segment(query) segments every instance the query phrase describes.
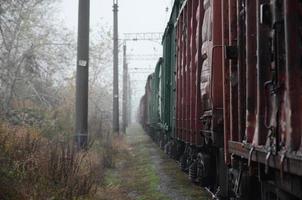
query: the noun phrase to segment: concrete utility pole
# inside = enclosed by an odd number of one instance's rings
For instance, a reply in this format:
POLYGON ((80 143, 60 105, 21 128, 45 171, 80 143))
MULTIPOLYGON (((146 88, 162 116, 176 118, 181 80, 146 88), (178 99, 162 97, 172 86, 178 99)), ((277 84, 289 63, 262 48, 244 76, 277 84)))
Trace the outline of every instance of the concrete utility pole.
MULTIPOLYGON (((130 124, 132 120, 131 119, 132 115, 131 117, 132 109, 132 102, 131 104, 132 100, 131 97, 132 93, 131 90, 132 92, 130 80, 130 75, 128 71, 128 89, 127 92, 128 96, 127 100, 128 98, 128 105, 127 103, 128 107, 127 111, 128 113, 127 123, 128 125, 130 124)), ((128 66, 127 65, 127 70, 128 70, 128 66)))
POLYGON ((128 70, 126 54, 126 42, 123 46, 123 96, 122 119, 123 119, 122 130, 123 133, 126 133, 126 128, 128 125, 128 119, 127 121, 128 115, 128 70))
POLYGON ((79 148, 86 148, 88 141, 88 78, 89 56, 89 28, 90 0, 79 0, 78 26, 78 37, 77 58, 77 62, 76 85, 76 143, 79 148))
POLYGON ((113 0, 113 17, 114 23, 113 49, 114 47, 113 52, 113 132, 119 134, 119 97, 118 70, 118 0, 113 0))

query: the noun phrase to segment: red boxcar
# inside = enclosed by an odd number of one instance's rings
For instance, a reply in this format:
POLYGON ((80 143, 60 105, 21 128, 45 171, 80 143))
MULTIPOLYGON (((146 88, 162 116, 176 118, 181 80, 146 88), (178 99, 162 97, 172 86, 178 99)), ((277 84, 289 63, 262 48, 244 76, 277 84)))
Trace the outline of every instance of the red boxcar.
POLYGON ((302 199, 302 88, 302 0, 175 0, 182 6, 178 13, 178 19, 174 25, 176 30, 176 106, 175 127, 176 142, 173 137, 166 145, 171 145, 169 152, 179 159, 182 170, 189 170, 190 179, 208 188, 216 198, 227 199, 293 200, 302 199))
MULTIPOLYGON (((249 176, 257 177, 262 185, 262 199, 288 199, 302 198, 301 185, 302 166, 301 147, 302 113, 302 92, 301 87, 302 77, 302 2, 298 0, 260 0, 250 1, 244 0, 234 1, 224 1, 223 18, 223 43, 226 47, 225 49, 226 59, 223 64, 224 74, 224 110, 225 156, 227 162, 232 164, 232 168, 240 163, 239 158, 245 161, 250 172, 249 176), (229 155, 233 155, 232 160, 229 155), (269 198, 269 194, 274 197, 269 198)), ((244 175, 249 173, 239 168, 244 175)))
POLYGON ((203 186, 210 187, 212 191, 221 190, 222 196, 227 196, 227 189, 218 187, 225 183, 225 178, 227 175, 223 157, 223 144, 224 140, 223 131, 223 103, 222 60, 222 31, 221 0, 187 0, 183 5, 176 24, 177 38, 176 89, 176 134, 182 147, 177 149, 181 149, 180 165, 183 170, 188 170, 190 175, 191 180, 201 182, 203 186), (220 176, 220 181, 214 180, 220 176))
POLYGON ((177 31, 177 64, 176 83, 177 87, 176 100, 176 132, 179 140, 185 144, 184 152, 180 160, 183 169, 189 168, 190 173, 201 182, 213 191, 217 190, 220 197, 237 196, 243 199, 302 199, 301 169, 302 165, 302 139, 301 135, 302 125, 302 94, 301 89, 302 75, 302 1, 298 0, 187 0, 183 5, 176 25, 177 31), (208 168, 203 173, 200 168, 208 168), (259 187, 250 187, 254 184, 259 187), (222 154, 224 154, 225 166, 222 154))

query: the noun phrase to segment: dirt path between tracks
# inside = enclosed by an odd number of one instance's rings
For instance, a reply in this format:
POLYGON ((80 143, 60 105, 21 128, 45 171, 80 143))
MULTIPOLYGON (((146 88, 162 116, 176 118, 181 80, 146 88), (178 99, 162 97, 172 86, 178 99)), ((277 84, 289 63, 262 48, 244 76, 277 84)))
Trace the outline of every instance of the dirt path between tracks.
POLYGON ((144 132, 138 124, 130 126, 125 137, 117 139, 114 143, 114 148, 117 148, 117 153, 114 159, 115 167, 107 171, 105 184, 97 192, 97 199, 102 200, 206 200, 210 197, 201 188, 191 183, 188 179, 187 175, 180 171, 175 161, 168 158, 148 136, 144 132))

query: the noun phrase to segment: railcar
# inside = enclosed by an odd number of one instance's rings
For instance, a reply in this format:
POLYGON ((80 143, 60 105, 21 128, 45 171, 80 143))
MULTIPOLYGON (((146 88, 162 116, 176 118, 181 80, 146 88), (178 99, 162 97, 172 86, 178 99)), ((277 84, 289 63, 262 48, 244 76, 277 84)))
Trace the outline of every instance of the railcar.
POLYGON ((159 141, 162 136, 161 131, 161 119, 162 119, 160 111, 161 111, 161 97, 160 93, 161 85, 161 71, 163 59, 161 57, 157 62, 154 73, 153 72, 150 76, 150 95, 151 95, 150 99, 148 103, 149 109, 149 115, 150 121, 149 126, 149 130, 148 132, 153 139, 159 141))
POLYGON ((221 69, 222 61, 221 43, 222 39, 221 34, 221 0, 207 0, 201 1, 188 0, 183 3, 178 16, 177 22, 175 25, 177 31, 176 76, 176 132, 178 148, 171 150, 179 155, 180 166, 183 171, 188 171, 190 179, 195 182, 199 182, 202 186, 207 187, 211 191, 222 197, 228 196, 227 184, 225 182, 227 175, 227 169, 224 164, 223 155, 223 120, 222 73, 221 69))
MULTIPOLYGON (((291 200, 302 199, 302 133, 302 91, 301 86, 302 78, 302 0, 175 0, 171 16, 163 37, 163 54, 160 71, 157 66, 155 72, 158 84, 152 89, 153 93, 145 94, 145 99, 149 95, 153 96, 154 101, 145 101, 146 105, 140 112, 148 113, 146 106, 151 106, 159 115, 153 128, 146 131, 163 146, 170 156, 178 160, 182 170, 188 172, 191 180, 205 187, 218 199, 234 199, 291 200)), ((141 120, 141 124, 151 124, 146 117, 141 120)))
POLYGON ((259 192, 258 199, 302 199, 301 170, 302 163, 301 150, 301 122, 302 118, 301 105, 301 98, 302 90, 300 86, 302 79, 302 0, 265 0, 247 1, 241 0, 239 1, 223 1, 223 43, 225 56, 222 68, 224 80, 231 77, 230 81, 224 81, 224 112, 225 159, 232 171, 229 181, 233 188, 234 193, 248 199, 248 195, 259 192), (253 193, 250 188, 257 189, 253 193), (243 187, 244 183, 249 187, 243 187))
POLYGON ((141 98, 137 115, 137 119, 138 121, 142 126, 145 131, 155 140, 161 141, 162 140, 158 139, 163 137, 161 133, 162 132, 161 123, 161 88, 161 71, 163 60, 162 58, 159 58, 155 68, 155 71, 148 76, 146 82, 145 89, 145 93, 143 97, 141 98))
POLYGON ((138 108, 136 115, 136 121, 141 125, 144 130, 146 130, 145 127, 146 127, 144 123, 145 121, 145 95, 143 95, 140 99, 140 100, 138 108))

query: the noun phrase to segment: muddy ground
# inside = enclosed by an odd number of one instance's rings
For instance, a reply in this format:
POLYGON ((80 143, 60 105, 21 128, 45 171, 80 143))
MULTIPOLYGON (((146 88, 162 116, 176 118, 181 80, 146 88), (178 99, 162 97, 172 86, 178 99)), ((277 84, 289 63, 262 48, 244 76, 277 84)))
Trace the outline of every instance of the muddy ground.
POLYGON ((114 143, 113 148, 115 148, 116 153, 113 159, 114 167, 106 172, 106 179, 104 184, 97 192, 97 199, 102 200, 205 200, 210 199, 207 193, 201 188, 195 185, 190 182, 187 175, 180 171, 176 162, 166 156, 152 140, 147 136, 139 125, 135 124, 128 128, 126 136, 118 138, 114 143))

